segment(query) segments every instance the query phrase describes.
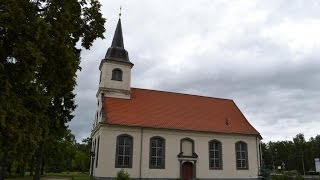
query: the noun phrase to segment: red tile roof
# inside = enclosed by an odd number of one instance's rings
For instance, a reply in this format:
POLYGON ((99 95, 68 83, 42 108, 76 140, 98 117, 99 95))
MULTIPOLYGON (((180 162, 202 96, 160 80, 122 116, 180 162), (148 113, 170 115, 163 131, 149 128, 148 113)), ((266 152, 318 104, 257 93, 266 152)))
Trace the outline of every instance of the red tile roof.
POLYGON ((123 99, 107 97, 105 99, 106 119, 105 123, 119 125, 145 127, 157 128, 174 129, 224 133, 234 133, 259 135, 259 133, 247 120, 232 100, 184 94, 151 90, 132 88, 132 92, 131 99, 123 99))

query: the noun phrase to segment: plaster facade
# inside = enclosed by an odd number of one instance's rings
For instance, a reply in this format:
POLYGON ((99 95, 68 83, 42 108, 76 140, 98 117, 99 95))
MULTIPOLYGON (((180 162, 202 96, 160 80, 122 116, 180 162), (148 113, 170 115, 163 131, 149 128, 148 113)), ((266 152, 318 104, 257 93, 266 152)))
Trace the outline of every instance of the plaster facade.
POLYGON ((102 92, 104 93, 106 97, 112 97, 119 98, 130 99, 130 95, 131 75, 131 69, 133 65, 130 63, 118 61, 108 60, 103 60, 100 65, 100 76, 99 89, 97 93, 97 97, 102 92), (111 79, 112 77, 112 71, 115 69, 120 69, 122 72, 122 81, 116 81, 111 79))
MULTIPOLYGON (((92 136, 93 140, 99 137, 104 141, 100 141, 99 150, 99 158, 97 164, 99 166, 93 168, 93 176, 97 178, 111 178, 116 176, 116 173, 122 168, 115 168, 116 146, 116 140, 118 135, 125 134, 130 134, 133 138, 133 151, 132 168, 124 168, 130 175, 131 178, 153 179, 160 179, 164 178, 169 179, 176 179, 181 177, 180 162, 177 156, 180 152, 181 145, 180 142, 182 138, 191 138, 194 142, 194 151, 198 156, 194 164, 196 177, 198 179, 257 179, 260 165, 260 157, 259 148, 260 138, 254 135, 229 134, 200 132, 176 130, 131 127, 110 125, 100 123, 93 131, 92 136), (159 136, 165 138, 165 169, 149 169, 149 163, 150 137, 159 136), (222 158, 223 166, 222 170, 209 170, 209 157, 208 142, 214 139, 219 140, 222 144, 222 158), (248 160, 249 168, 246 170, 237 170, 236 165, 235 142, 242 141, 248 144, 248 160)), ((188 161, 188 159, 179 159, 182 161, 188 161)))

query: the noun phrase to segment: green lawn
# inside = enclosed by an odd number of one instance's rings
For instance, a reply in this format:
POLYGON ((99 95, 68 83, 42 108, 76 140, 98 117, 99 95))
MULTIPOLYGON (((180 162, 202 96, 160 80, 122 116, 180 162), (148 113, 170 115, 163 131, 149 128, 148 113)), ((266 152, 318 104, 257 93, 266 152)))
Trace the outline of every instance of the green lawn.
MULTIPOLYGON (((88 172, 84 173, 78 172, 74 172, 66 173, 68 172, 65 172, 61 173, 45 173, 42 177, 41 175, 41 179, 45 180, 49 178, 61 179, 64 178, 64 179, 67 178, 71 180, 90 180, 90 177, 88 172)), ((25 177, 13 177, 7 178, 5 179, 12 180, 31 180, 34 178, 29 176, 29 173, 26 173, 25 177)))

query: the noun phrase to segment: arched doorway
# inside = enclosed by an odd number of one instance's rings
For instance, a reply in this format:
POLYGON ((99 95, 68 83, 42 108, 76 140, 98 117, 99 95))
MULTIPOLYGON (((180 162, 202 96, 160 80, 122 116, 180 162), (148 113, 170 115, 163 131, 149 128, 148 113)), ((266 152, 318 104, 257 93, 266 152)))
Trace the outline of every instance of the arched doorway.
POLYGON ((184 162, 182 166, 182 180, 192 180, 193 178, 193 163, 189 162, 184 162))

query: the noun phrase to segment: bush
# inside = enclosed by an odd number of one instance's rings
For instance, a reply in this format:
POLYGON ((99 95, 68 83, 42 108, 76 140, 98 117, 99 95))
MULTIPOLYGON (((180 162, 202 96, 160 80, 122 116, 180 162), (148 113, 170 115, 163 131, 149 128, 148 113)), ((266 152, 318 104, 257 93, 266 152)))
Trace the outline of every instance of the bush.
POLYGON ((289 180, 289 176, 285 175, 273 175, 272 178, 272 180, 289 180))
POLYGON ((285 171, 284 174, 288 176, 297 176, 298 174, 299 173, 295 170, 290 170, 292 171, 285 171))
POLYGON ((262 165, 259 173, 259 179, 264 180, 270 180, 271 178, 271 171, 268 169, 264 167, 266 166, 262 165))
POLYGON ((130 180, 130 176, 128 172, 127 172, 122 169, 121 170, 117 172, 117 175, 116 180, 130 180))
POLYGON ((301 175, 297 175, 299 176, 296 176, 295 180, 304 180, 304 179, 301 175))
POLYGON ((307 174, 310 175, 320 175, 320 173, 315 171, 308 171, 307 174))

